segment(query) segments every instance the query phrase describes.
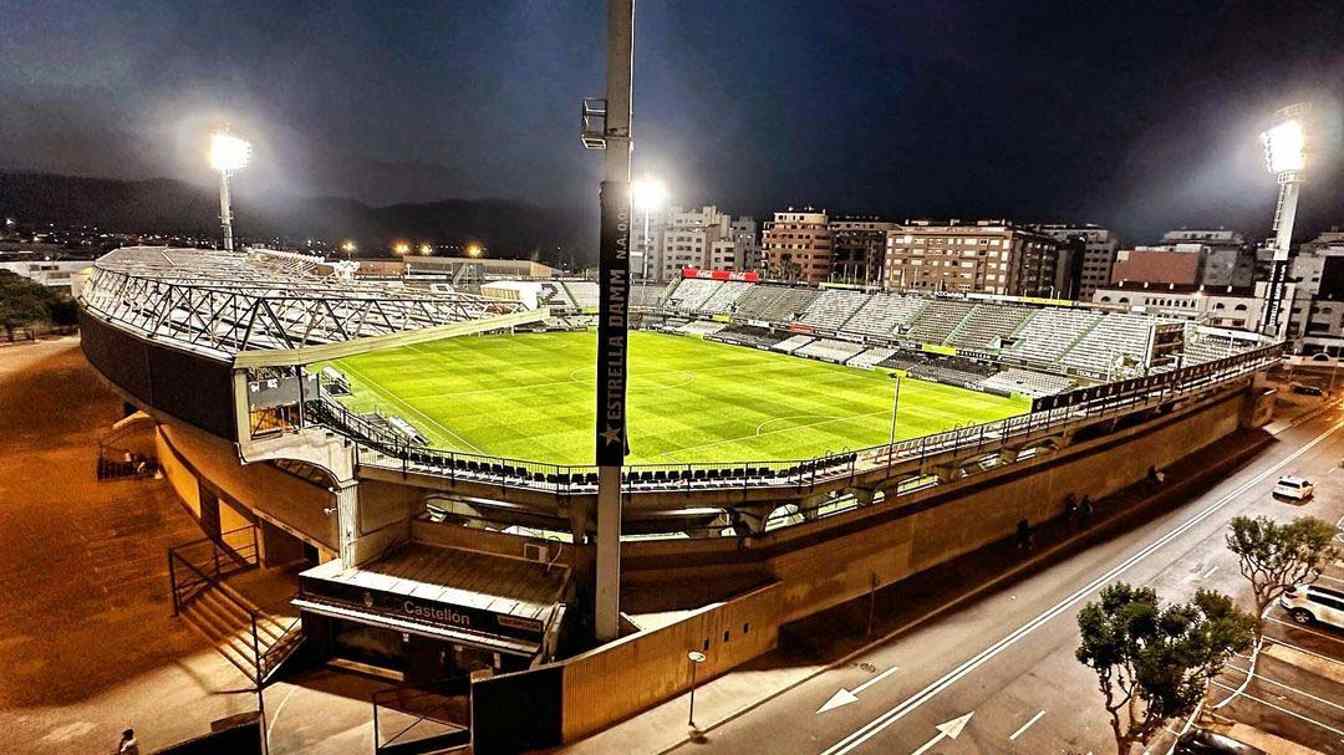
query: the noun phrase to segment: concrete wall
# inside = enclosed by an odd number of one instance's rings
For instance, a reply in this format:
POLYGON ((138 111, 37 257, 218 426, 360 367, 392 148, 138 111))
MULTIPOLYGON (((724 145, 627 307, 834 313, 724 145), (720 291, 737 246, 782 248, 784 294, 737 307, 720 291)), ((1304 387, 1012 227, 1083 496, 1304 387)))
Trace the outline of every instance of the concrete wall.
POLYGON ((695 649, 705 654, 707 660, 696 669, 697 684, 773 649, 778 642, 778 619, 782 586, 773 583, 730 601, 697 611, 678 622, 653 631, 632 635, 566 661, 563 696, 564 708, 563 733, 567 743, 593 733, 689 689, 691 672, 687 653, 695 649))
MULTIPOLYGON (((300 535, 331 551, 338 551, 337 516, 326 511, 334 507, 334 496, 324 488, 264 463, 243 465, 239 462, 233 444, 187 425, 161 424, 159 428, 159 460, 175 489, 189 507, 199 517, 199 502, 191 491, 195 480, 204 480, 225 497, 251 511, 260 510, 266 517, 279 521, 300 535)), ((221 505, 221 527, 226 530, 245 523, 245 517, 237 517, 221 505)))

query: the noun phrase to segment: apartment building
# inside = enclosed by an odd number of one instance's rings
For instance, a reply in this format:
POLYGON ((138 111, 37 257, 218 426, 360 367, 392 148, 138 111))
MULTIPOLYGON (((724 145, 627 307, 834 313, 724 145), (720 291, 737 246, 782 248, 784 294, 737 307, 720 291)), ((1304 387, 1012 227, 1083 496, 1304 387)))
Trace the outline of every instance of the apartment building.
POLYGON ((833 281, 858 284, 876 284, 881 278, 883 261, 885 257, 887 232, 896 227, 895 223, 874 218, 840 217, 829 220, 832 239, 831 270, 828 278, 833 281))
POLYGON ((1073 240, 1080 241, 1083 246, 1081 269, 1076 276, 1078 285, 1075 298, 1085 301, 1090 300, 1095 291, 1110 284, 1113 263, 1120 244, 1119 235, 1108 229, 1092 224, 1043 224, 1034 226, 1035 229, 1061 243, 1073 240))
POLYGON ((911 220, 888 231, 885 257, 882 267, 881 284, 885 289, 987 293, 1026 296, 1053 296, 1058 292, 1059 244, 1050 236, 1004 220, 983 220, 968 224, 955 219, 946 221, 911 220))
POLYGON ((767 276, 778 280, 799 281, 814 283, 827 280, 831 272, 832 236, 826 212, 811 209, 797 210, 791 209, 774 213, 774 220, 766 223, 762 238, 762 248, 767 276))

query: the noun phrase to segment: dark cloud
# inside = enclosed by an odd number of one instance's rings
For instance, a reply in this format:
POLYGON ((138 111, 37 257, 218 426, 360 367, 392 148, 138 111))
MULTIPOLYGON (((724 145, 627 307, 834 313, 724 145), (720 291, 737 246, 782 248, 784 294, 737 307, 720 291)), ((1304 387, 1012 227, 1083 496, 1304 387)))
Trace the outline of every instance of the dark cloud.
MULTIPOLYGON (((1310 96, 1334 126, 1326 144, 1335 148, 1304 195, 1303 223, 1310 228, 1340 222, 1339 106, 1344 96, 1344 4, 1337 2, 1037 2, 833 2, 651 0, 637 4, 636 170, 662 173, 683 203, 714 202, 737 212, 760 213, 790 203, 866 212, 1086 220, 1110 224, 1141 241, 1170 226, 1199 223, 1266 231, 1274 186, 1260 168, 1256 121, 1275 107, 1310 96)), ((225 120, 257 141, 258 164, 239 178, 238 191, 255 196, 338 195, 378 204, 457 197, 508 197, 551 206, 591 206, 600 164, 577 144, 578 102, 603 90, 603 4, 598 0, 500 0, 488 3, 194 2, 0 1, 0 103, 0 167, 134 178, 167 175, 204 183, 210 178, 200 160, 204 132, 225 120)))

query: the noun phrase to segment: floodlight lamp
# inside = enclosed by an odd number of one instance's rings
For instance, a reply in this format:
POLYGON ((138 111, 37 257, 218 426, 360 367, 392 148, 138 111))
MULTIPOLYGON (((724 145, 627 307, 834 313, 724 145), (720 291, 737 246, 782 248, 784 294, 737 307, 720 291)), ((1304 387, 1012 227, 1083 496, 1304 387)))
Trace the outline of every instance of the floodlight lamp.
POLYGON ((410 245, 405 242, 396 243, 393 248, 394 253, 398 255, 407 255, 410 251, 410 245))
POLYGON ((357 249, 356 244, 352 241, 345 241, 342 245, 342 250, 348 253, 352 253, 357 249))
POLYGON ((633 203, 638 210, 645 213, 657 210, 666 202, 668 194, 666 187, 661 181, 647 177, 636 181, 631 185, 631 194, 633 203))
POLYGON ((223 172, 229 172, 245 168, 250 162, 252 147, 250 143, 227 132, 222 131, 212 134, 209 156, 210 165, 216 170, 223 172))
POLYGON ((480 244, 472 242, 466 246, 466 252, 468 256, 473 258, 481 256, 483 250, 480 244))
POLYGON ((1305 169, 1305 132, 1301 121, 1294 118, 1278 124, 1261 134, 1261 139, 1265 146, 1267 167, 1272 174, 1281 175, 1298 172, 1305 169))
POLYGON ((419 250, 421 254, 427 256, 432 253, 432 246, 428 243, 424 243, 420 245, 419 250))

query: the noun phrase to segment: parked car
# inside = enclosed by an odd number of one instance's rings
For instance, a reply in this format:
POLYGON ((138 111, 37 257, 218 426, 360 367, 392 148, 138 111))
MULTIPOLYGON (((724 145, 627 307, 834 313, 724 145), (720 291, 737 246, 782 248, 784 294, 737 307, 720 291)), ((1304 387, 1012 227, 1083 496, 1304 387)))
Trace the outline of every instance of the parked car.
POLYGON ((1280 478, 1273 489, 1272 496, 1296 500, 1306 500, 1314 494, 1314 485, 1306 479, 1289 475, 1280 478))
POLYGON ((1284 592, 1280 599, 1280 605, 1287 610, 1296 622, 1300 624, 1321 623, 1344 629, 1344 591, 1313 585, 1298 585, 1284 592))
POLYGON ((1324 395, 1324 391, 1319 387, 1298 382, 1293 382, 1289 384, 1292 392, 1304 395, 1316 396, 1320 396, 1324 395))
POLYGON ((1268 755, 1263 750, 1225 735, 1204 729, 1195 728, 1180 737, 1174 750, 1175 755, 1268 755))

